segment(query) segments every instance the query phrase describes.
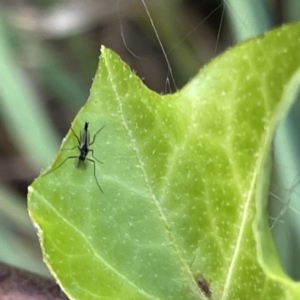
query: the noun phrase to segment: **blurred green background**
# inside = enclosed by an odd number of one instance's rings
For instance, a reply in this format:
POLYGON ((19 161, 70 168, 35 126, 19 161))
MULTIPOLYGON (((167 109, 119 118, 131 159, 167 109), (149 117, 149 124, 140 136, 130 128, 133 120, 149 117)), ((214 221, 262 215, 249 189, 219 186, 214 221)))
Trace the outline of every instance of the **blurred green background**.
MULTIPOLYGON (((168 93, 179 89, 193 77, 203 65, 229 47, 241 41, 258 35, 274 27, 300 19, 300 0, 225 0, 144 0, 150 12, 145 10, 142 0, 68 0, 62 1, 46 0, 42 1, 26 0, 20 1, 0 0, 0 188, 0 260, 45 275, 50 275, 43 263, 35 230, 30 222, 26 208, 27 187, 52 160, 76 113, 88 98, 90 86, 98 64, 99 50, 102 44, 114 50, 131 66, 150 88, 160 93, 168 93), (150 13, 170 63, 174 79, 170 75, 167 63, 147 13, 150 13)), ((298 100, 285 121, 278 130, 273 146, 274 167, 270 195, 270 224, 286 270, 294 279, 300 279, 300 268, 298 254, 300 247, 300 166, 299 162, 300 144, 298 135, 300 108, 298 100)))

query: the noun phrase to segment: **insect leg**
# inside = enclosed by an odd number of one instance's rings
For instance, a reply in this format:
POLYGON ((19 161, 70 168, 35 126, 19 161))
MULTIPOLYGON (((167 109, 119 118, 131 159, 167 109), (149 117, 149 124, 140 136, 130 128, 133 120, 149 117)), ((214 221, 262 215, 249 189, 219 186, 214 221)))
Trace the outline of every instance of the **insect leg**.
POLYGON ((71 126, 71 130, 74 135, 76 138, 78 142, 78 145, 71 148, 61 149, 61 151, 69 151, 70 149, 70 151, 75 149, 76 147, 77 149, 79 144, 80 146, 80 140, 76 133, 74 131, 72 127, 71 126))
POLYGON ((64 149, 59 149, 62 151, 69 151, 73 150, 79 146, 73 146, 75 147, 64 149))
MULTIPOLYGON (((79 138, 71 126, 71 130, 74 135, 76 138, 78 142, 78 145, 82 144, 81 143, 79 138)), ((74 146, 73 150, 75 148, 74 146)))
POLYGON ((93 149, 89 149, 89 153, 90 151, 92 153, 92 157, 98 162, 102 164, 103 164, 103 162, 97 159, 94 155, 94 150, 93 149))
POLYGON ((93 141, 88 145, 92 145, 95 141, 95 139, 98 134, 105 126, 104 124, 94 135, 93 137, 93 141))
POLYGON ((87 158, 85 159, 93 163, 94 169, 94 176, 96 181, 99 188, 102 193, 103 195, 104 193, 98 181, 96 174, 96 170, 95 161, 91 159, 87 158))
POLYGON ((70 156, 68 157, 61 163, 56 167, 55 168, 50 170, 44 174, 41 175, 41 177, 49 174, 50 173, 51 173, 59 168, 69 159, 76 159, 74 158, 78 159, 78 156, 70 156))

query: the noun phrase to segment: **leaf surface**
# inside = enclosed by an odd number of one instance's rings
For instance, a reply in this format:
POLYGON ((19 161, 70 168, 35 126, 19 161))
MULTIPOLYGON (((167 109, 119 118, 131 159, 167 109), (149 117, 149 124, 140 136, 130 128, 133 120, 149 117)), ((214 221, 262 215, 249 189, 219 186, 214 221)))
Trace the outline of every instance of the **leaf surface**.
MULTIPOLYGON (((275 127, 288 110, 299 87, 300 43, 300 23, 277 29, 259 38, 248 41, 230 50, 210 63, 180 91, 172 95, 159 95, 149 90, 137 76, 111 51, 103 47, 100 63, 88 101, 78 114, 72 126, 77 135, 82 130, 85 121, 89 122, 91 138, 104 124, 104 129, 97 135, 92 146, 94 156, 104 164, 95 161, 95 172, 104 194, 98 188, 94 174, 94 163, 85 161, 86 168, 76 168, 78 149, 60 151, 52 167, 53 171, 36 179, 29 189, 29 212, 34 223, 37 227, 46 263, 71 299, 174 299, 178 300, 207 299, 300 299, 300 287, 283 273, 271 236, 266 212, 269 171, 268 156, 275 127), (68 156, 74 156, 60 166, 56 169, 68 156)), ((77 146, 77 139, 70 131, 61 147, 66 150, 77 146)), ((90 152, 88 158, 93 159, 90 152)))

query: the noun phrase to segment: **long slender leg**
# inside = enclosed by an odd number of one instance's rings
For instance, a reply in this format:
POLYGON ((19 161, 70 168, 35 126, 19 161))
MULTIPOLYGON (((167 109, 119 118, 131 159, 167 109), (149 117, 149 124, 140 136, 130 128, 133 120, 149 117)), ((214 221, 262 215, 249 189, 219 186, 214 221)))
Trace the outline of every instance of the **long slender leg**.
MULTIPOLYGON (((79 138, 71 126, 71 130, 74 135, 76 138, 78 142, 78 145, 82 144, 81 143, 79 138)), ((74 148, 75 148, 75 147, 74 146, 74 148)))
POLYGON ((99 188, 102 193, 103 195, 104 193, 99 183, 97 178, 96 171, 95 161, 91 159, 87 158, 85 159, 93 163, 94 169, 94 176, 96 181, 99 188))
POLYGON ((79 148, 80 151, 80 147, 79 147, 81 143, 80 144, 80 140, 79 138, 71 126, 71 130, 74 135, 76 138, 78 142, 78 145, 74 146, 75 147, 65 149, 61 149, 62 151, 66 151, 73 150, 76 148, 79 148))
POLYGON ((71 148, 67 148, 66 149, 64 148, 59 150, 64 151, 68 151, 76 149, 74 148, 78 148, 78 147, 77 145, 71 148))
POLYGON ((90 150, 88 151, 92 153, 92 157, 98 162, 102 164, 104 163, 102 162, 95 157, 94 154, 94 150, 92 149, 88 149, 90 150))
POLYGON ((88 145, 92 145, 95 141, 95 139, 98 134, 105 126, 104 124, 94 135, 93 137, 93 141, 88 145))
POLYGON ((70 156, 66 158, 63 162, 53 169, 50 170, 44 174, 41 175, 42 177, 49 174, 50 173, 51 173, 59 168, 69 159, 76 159, 74 158, 78 159, 78 156, 70 156))

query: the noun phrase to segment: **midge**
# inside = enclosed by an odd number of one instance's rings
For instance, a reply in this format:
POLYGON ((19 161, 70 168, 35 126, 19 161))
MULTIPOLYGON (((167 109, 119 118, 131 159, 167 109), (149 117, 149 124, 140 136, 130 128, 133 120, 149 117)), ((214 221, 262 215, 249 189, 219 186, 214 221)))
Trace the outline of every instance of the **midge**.
POLYGON ((72 132, 76 138, 78 142, 78 145, 70 149, 61 149, 64 150, 72 150, 76 148, 78 148, 79 152, 80 152, 79 156, 69 156, 60 164, 58 166, 42 175, 43 176, 44 176, 56 170, 62 166, 67 160, 72 159, 78 159, 78 163, 77 167, 79 167, 81 163, 83 164, 86 169, 85 162, 86 160, 91 162, 93 163, 94 171, 94 176, 98 186, 101 192, 104 193, 99 183, 96 175, 96 171, 95 160, 100 163, 102 164, 104 163, 97 159, 94 155, 93 149, 90 149, 90 146, 94 144, 95 140, 96 137, 105 126, 104 124, 95 134, 94 134, 92 142, 90 142, 90 134, 88 129, 89 123, 85 121, 84 129, 82 130, 80 134, 80 139, 75 132, 71 126, 71 128, 72 132), (93 159, 87 157, 87 156, 89 152, 91 152, 93 159))

